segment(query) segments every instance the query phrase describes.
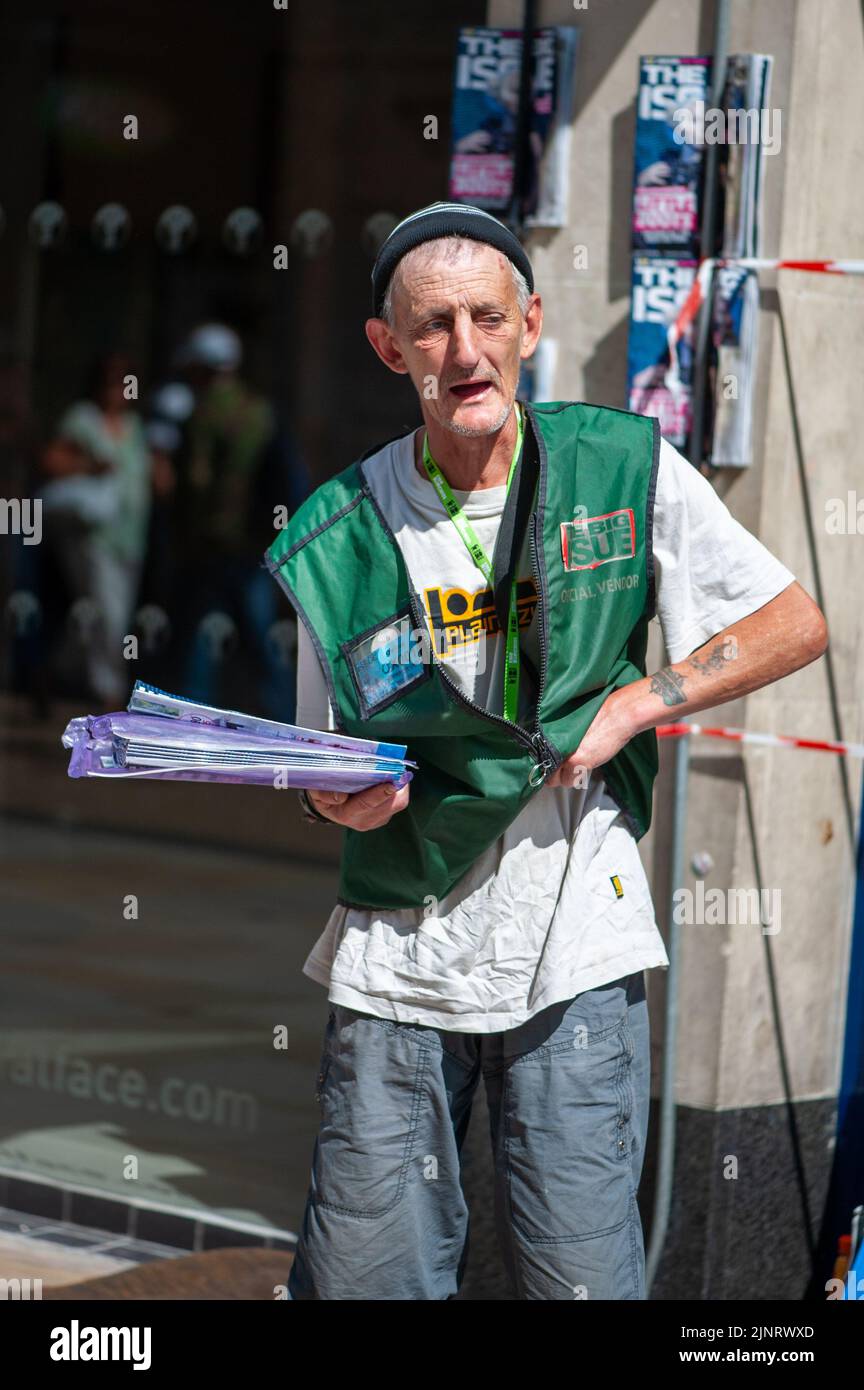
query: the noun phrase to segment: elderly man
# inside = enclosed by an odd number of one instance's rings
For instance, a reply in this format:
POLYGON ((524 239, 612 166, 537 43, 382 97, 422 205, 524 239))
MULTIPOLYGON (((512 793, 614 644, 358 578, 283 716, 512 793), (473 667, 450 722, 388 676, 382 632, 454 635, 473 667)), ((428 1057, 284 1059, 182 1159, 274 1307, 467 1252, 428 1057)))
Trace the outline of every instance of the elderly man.
POLYGON ((267 552, 267 562, 299 614, 298 721, 407 745, 419 771, 398 791, 386 782, 354 795, 303 792, 307 818, 344 827, 338 902, 303 971, 328 989, 329 1011, 317 1083, 321 1117, 300 1241, 288 1284, 291 1299, 449 1299, 458 1292, 468 1247, 468 1214, 460 1183, 460 1154, 481 1073, 491 1118, 496 1220, 505 1261, 517 1299, 644 1299, 644 1247, 637 1200, 648 1123, 650 1065, 644 970, 669 965, 636 844, 649 825, 657 752, 655 726, 740 697, 815 660, 827 647, 824 617, 788 570, 732 518, 707 481, 639 414, 568 401, 534 405, 515 399, 520 368, 541 337, 542 307, 525 250, 505 226, 478 208, 440 202, 406 217, 383 243, 373 270, 374 311, 366 337, 389 370, 412 378, 424 425, 374 448, 312 495, 267 552), (650 675, 645 668, 647 624, 658 617, 671 664, 650 675))

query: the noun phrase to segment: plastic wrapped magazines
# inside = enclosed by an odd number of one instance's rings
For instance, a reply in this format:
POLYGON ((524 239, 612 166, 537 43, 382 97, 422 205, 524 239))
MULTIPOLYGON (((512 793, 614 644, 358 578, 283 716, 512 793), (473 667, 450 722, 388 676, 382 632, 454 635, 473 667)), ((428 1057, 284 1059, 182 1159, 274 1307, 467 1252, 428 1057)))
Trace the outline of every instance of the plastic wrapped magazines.
POLYGON ((744 54, 729 56, 723 102, 726 118, 726 141, 721 152, 721 182, 723 217, 722 254, 729 258, 756 257, 761 255, 761 210, 766 146, 770 150, 770 140, 780 137, 778 112, 778 128, 774 130, 768 105, 773 62, 771 55, 744 54))
POLYGON ((631 411, 659 418, 662 435, 677 448, 686 447, 692 422, 693 322, 680 335, 674 331, 675 320, 692 287, 697 267, 697 261, 656 257, 634 256, 628 350, 628 407, 631 411))
POLYGON ((355 792, 389 779, 398 787, 410 781, 415 763, 405 760, 406 747, 312 730, 188 701, 141 682, 136 682, 127 711, 71 719, 60 740, 71 752, 68 774, 72 777, 113 777, 224 782, 355 792))
POLYGON ((685 257, 699 253, 704 146, 699 140, 680 138, 686 126, 681 113, 688 113, 696 122, 709 90, 711 63, 710 57, 650 56, 640 58, 636 129, 632 231, 633 250, 673 252, 685 257))
MULTIPOLYGON (((752 431, 754 386, 757 363, 759 316, 759 293, 756 273, 733 265, 719 266, 715 275, 712 311, 711 367, 713 375, 713 428, 711 434, 710 463, 715 466, 746 467, 752 463, 752 431)), ((745 54, 728 58, 724 105, 727 123, 727 139, 722 154, 723 235, 722 256, 734 259, 761 256, 761 208, 766 143, 776 134, 770 127, 769 92, 773 61, 769 55, 745 54)))
POLYGON ((732 265, 721 266, 715 272, 712 312, 712 361, 714 413, 710 461, 715 466, 746 467, 752 463, 752 418, 758 332, 759 290, 756 272, 732 265))
MULTIPOLYGON (((522 43, 522 30, 467 26, 459 31, 453 84, 452 143, 448 195, 452 201, 469 203, 497 214, 506 211, 512 198, 518 120, 522 43)), ((525 221, 528 226, 565 226, 567 221, 571 135, 578 28, 569 25, 535 28, 533 36, 529 145, 530 176, 525 221)))

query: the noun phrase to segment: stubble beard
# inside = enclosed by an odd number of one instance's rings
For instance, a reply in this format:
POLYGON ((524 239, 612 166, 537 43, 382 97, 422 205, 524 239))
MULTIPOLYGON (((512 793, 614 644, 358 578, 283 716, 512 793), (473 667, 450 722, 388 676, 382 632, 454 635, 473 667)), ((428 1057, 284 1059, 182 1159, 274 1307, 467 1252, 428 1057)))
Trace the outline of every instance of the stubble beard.
POLYGON ((512 402, 503 406, 499 417, 490 425, 479 427, 474 427, 451 421, 446 423, 444 427, 453 433, 465 437, 478 437, 498 433, 506 423, 513 406, 512 402))

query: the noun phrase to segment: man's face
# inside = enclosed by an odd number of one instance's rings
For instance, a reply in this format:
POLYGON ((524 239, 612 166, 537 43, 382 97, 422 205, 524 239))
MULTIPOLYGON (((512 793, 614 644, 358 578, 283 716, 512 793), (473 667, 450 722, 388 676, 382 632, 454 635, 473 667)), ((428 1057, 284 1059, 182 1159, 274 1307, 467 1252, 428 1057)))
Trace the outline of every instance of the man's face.
POLYGON ((398 264, 393 295, 394 325, 392 329, 381 319, 368 319, 365 332, 377 353, 394 372, 409 374, 419 396, 424 417, 459 435, 487 435, 501 429, 513 407, 522 359, 530 356, 541 333, 542 313, 539 295, 532 295, 525 320, 520 313, 508 260, 493 247, 475 242, 455 261, 446 261, 433 245, 419 247, 398 264))

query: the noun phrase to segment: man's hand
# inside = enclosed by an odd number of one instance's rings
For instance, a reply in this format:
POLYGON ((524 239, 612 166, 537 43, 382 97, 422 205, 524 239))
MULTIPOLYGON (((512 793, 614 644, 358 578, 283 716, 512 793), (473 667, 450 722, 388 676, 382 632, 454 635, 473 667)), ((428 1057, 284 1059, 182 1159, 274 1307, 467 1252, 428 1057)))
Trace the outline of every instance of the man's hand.
POLYGON ((575 753, 565 760, 557 770, 546 779, 544 786, 582 787, 587 785, 586 771, 596 768, 609 761, 633 736, 634 732, 626 712, 615 698, 620 691, 612 694, 599 709, 575 753))
POLYGON ((604 702, 585 734, 579 747, 544 784, 548 786, 582 786, 586 780, 584 770, 599 767, 639 732, 733 700, 765 686, 819 658, 827 648, 828 634, 823 613, 796 580, 766 605, 716 635, 685 658, 648 677, 616 689, 604 702))
POLYGON ((360 831, 373 830, 385 825, 395 813, 402 810, 408 804, 410 784, 397 789, 389 780, 353 794, 331 791, 308 791, 307 796, 317 811, 336 823, 360 831))

